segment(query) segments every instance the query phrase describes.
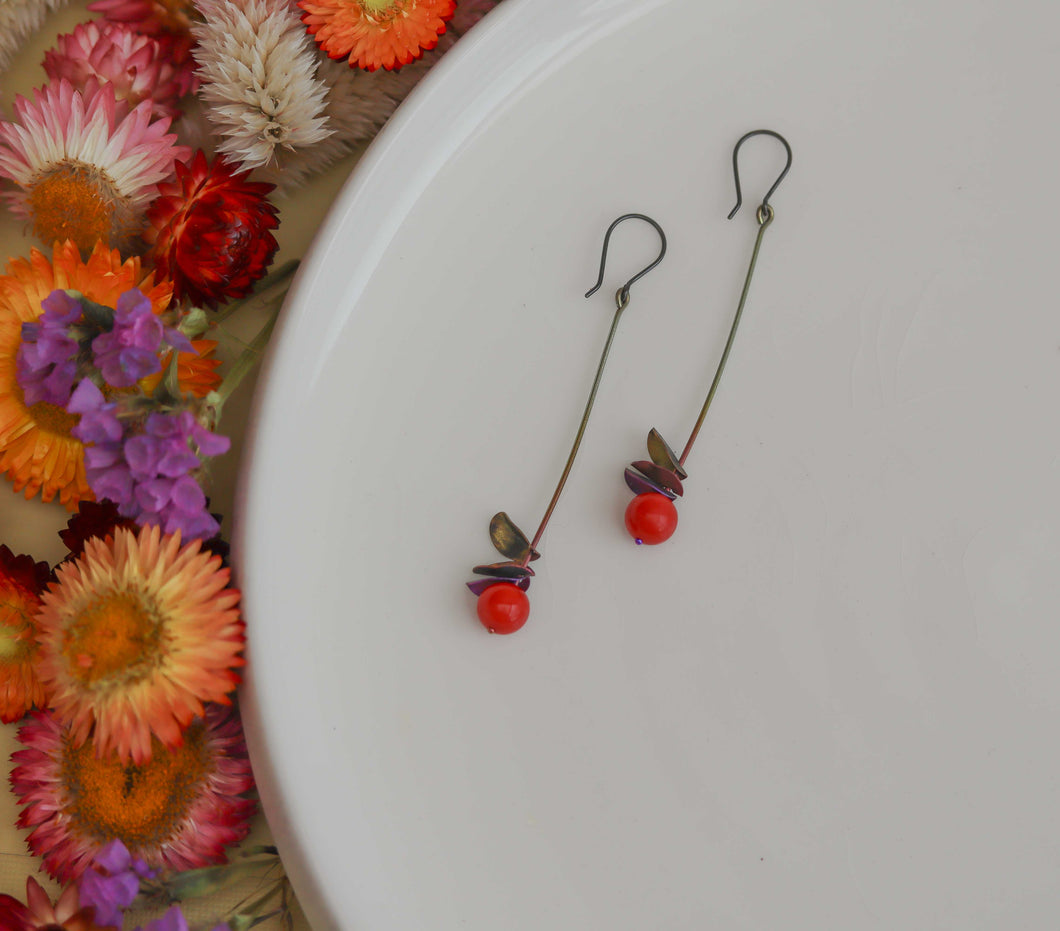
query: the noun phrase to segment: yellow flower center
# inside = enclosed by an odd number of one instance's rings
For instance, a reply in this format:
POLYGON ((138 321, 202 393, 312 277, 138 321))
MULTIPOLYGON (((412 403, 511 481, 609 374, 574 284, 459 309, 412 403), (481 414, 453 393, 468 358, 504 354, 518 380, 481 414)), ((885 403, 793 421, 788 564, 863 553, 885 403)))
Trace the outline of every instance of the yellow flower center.
POLYGON ((25 656, 33 645, 32 634, 26 603, 11 592, 5 592, 0 601, 0 663, 16 663, 25 656))
POLYGON ((125 236, 129 218, 116 216, 123 199, 107 178, 96 169, 75 163, 64 165, 43 175, 32 187, 28 198, 35 234, 45 242, 73 240, 82 253, 89 254, 99 239, 109 244, 115 239, 115 234, 125 236))
POLYGON ((169 751, 154 740, 151 759, 145 764, 123 764, 113 755, 97 758, 91 741, 75 748, 69 738, 64 738, 62 752, 62 782, 68 792, 67 813, 79 834, 100 839, 118 838, 134 852, 166 843, 178 833, 211 768, 211 758, 204 725, 195 722, 185 731, 183 746, 169 751))
POLYGON ((374 19, 378 21, 387 21, 392 19, 403 12, 404 5, 403 0, 358 0, 363 9, 374 19))
POLYGON ((112 591, 95 600, 78 614, 64 632, 63 653, 72 676, 88 686, 116 676, 125 682, 138 680, 158 662, 162 637, 162 625, 153 606, 138 594, 126 591, 112 591))
POLYGON ((51 403, 42 401, 34 404, 28 408, 31 417, 40 429, 58 436, 71 438, 71 430, 79 421, 79 415, 69 413, 58 406, 51 403))

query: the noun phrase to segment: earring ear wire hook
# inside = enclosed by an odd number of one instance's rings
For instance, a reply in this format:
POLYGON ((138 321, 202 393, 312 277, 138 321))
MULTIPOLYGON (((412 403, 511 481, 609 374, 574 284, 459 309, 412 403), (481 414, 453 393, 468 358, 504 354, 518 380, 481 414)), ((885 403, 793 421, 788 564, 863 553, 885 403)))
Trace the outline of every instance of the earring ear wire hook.
POLYGON ((661 262, 666 253, 667 247, 666 235, 660 225, 653 219, 645 215, 637 213, 629 213, 619 217, 611 223, 605 234, 601 255, 599 274, 596 284, 585 294, 586 299, 591 296, 601 287, 603 281, 611 234, 619 224, 628 219, 638 219, 649 223, 657 232, 661 241, 661 250, 656 259, 628 280, 616 293, 616 302, 620 310, 629 303, 631 286, 661 262))
POLYGON ((748 132, 738 140, 733 151, 733 169, 737 199, 736 204, 728 215, 728 219, 732 219, 739 210, 742 204, 742 196, 738 160, 739 151, 744 142, 752 137, 760 135, 768 135, 780 141, 785 149, 787 157, 785 166, 765 195, 759 208, 760 223, 762 217, 772 212, 767 203, 787 174, 792 164, 792 150, 786 139, 775 131, 763 129, 748 132))

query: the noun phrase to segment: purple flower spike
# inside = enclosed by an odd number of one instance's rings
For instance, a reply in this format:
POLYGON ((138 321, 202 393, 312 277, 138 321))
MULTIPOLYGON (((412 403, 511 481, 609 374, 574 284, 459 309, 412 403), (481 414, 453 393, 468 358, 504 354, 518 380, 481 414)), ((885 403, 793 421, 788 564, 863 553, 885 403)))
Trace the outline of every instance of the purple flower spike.
POLYGON ((207 510, 207 500, 196 477, 204 457, 226 451, 230 444, 228 438, 215 434, 203 427, 187 409, 175 414, 151 413, 142 424, 142 431, 124 436, 122 424, 114 413, 115 404, 108 403, 96 386, 86 381, 79 385, 68 409, 81 414, 81 422, 75 430, 77 437, 94 444, 85 450, 86 473, 89 484, 96 496, 114 501, 122 515, 133 519, 141 525, 159 525, 165 533, 180 532, 185 539, 209 539, 220 531, 219 523, 207 510))
POLYGON ((132 857, 121 841, 113 840, 100 850, 89 869, 82 874, 78 888, 79 902, 82 907, 95 907, 95 923, 101 926, 120 928, 122 924, 122 914, 133 902, 139 893, 140 879, 154 877, 158 872, 150 869, 144 861, 132 857))
POLYGON ((159 372, 161 368, 158 354, 166 330, 153 311, 150 301, 136 288, 119 296, 115 310, 113 328, 95 337, 91 344, 95 363, 107 384, 116 387, 130 387, 145 376, 159 372))
POLYGON ((118 405, 113 402, 107 402, 101 391, 93 382, 86 378, 79 382, 65 407, 68 412, 81 415, 80 422, 71 429, 71 433, 83 443, 101 445, 119 442, 124 432, 121 424, 114 412, 118 405))
POLYGON ((70 397, 77 374, 78 343, 70 334, 70 327, 77 323, 82 315, 82 307, 79 301, 61 290, 55 290, 40 304, 44 312, 37 321, 22 324, 21 339, 16 359, 18 381, 27 405, 43 402, 63 407, 70 397))

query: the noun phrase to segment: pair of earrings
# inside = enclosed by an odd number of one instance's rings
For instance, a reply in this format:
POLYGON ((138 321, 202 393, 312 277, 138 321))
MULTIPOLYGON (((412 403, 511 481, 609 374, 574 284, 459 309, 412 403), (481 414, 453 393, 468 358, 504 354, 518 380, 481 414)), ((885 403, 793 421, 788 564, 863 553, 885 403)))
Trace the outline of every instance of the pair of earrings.
MULTIPOLYGON (((507 560, 477 567, 472 570, 479 578, 466 584, 477 597, 477 616, 490 633, 511 634, 523 627, 529 615, 529 600, 526 592, 535 573, 529 564, 540 557, 537 547, 561 495, 582 441, 621 315, 630 302, 630 287, 662 261, 667 249, 666 235, 658 223, 644 214, 632 213, 620 216, 606 229, 597 283, 584 295, 587 299, 602 286, 610 237, 616 227, 627 219, 637 219, 649 223, 660 236, 661 248, 657 257, 616 291, 616 309, 577 433, 559 481, 533 539, 529 539, 503 511, 495 514, 490 523, 489 534, 494 546, 507 560)), ((763 236, 775 217, 769 200, 792 166, 792 151, 787 141, 773 130, 754 130, 739 138, 732 155, 737 201, 727 218, 732 219, 743 205, 738 160, 741 145, 753 136, 768 135, 782 143, 786 153, 786 164, 756 210, 758 230, 734 319, 709 391, 682 453, 678 456, 655 428, 647 436, 648 459, 634 461, 625 471, 625 483, 635 493, 625 512, 625 527, 637 544, 655 545, 668 540, 677 527, 678 515, 673 501, 684 494, 682 482, 688 477, 684 467, 713 400, 735 338, 754 273, 763 236)))

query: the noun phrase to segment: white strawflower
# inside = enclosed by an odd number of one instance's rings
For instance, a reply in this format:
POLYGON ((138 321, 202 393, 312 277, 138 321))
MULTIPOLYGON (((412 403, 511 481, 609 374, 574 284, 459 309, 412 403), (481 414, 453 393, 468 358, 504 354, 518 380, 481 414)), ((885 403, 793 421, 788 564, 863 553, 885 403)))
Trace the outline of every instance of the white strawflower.
POLYGON ((14 54, 22 45, 27 38, 39 29, 47 15, 51 12, 67 4, 67 0, 0 0, 0 73, 6 70, 14 54))
POLYGON ((346 61, 321 58, 317 76, 327 87, 326 117, 334 135, 313 146, 280 152, 269 165, 256 172, 256 178, 276 184, 281 192, 289 191, 358 149, 374 137, 399 104, 438 59, 457 39, 496 5, 499 0, 458 0, 457 9, 446 33, 440 36, 436 48, 398 70, 379 69, 370 71, 350 67, 346 61))
POLYGON ((291 151, 278 152, 276 159, 256 173, 256 178, 274 183, 282 191, 288 191, 356 150, 374 136, 412 88, 426 73, 439 53, 452 44, 453 38, 442 34, 436 50, 394 72, 382 69, 371 72, 349 66, 345 60, 336 61, 322 56, 317 74, 327 87, 325 115, 334 134, 315 145, 291 151))
POLYGON ((325 85, 315 77, 320 58, 290 0, 195 0, 205 22, 191 27, 198 43, 193 50, 201 83, 199 94, 207 106, 207 114, 216 135, 223 138, 216 150, 249 169, 264 166, 273 161, 281 150, 295 151, 314 146, 332 134, 324 114, 325 85))

